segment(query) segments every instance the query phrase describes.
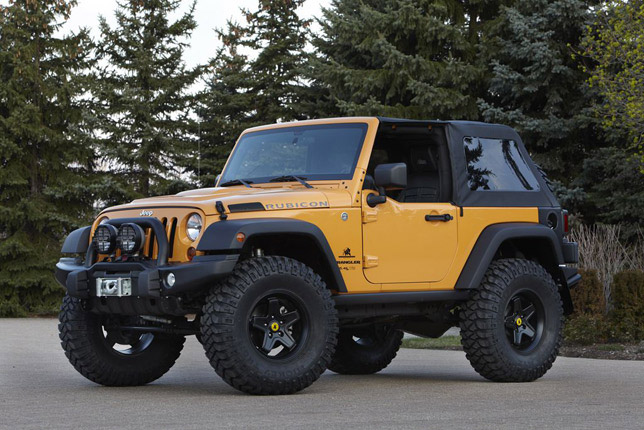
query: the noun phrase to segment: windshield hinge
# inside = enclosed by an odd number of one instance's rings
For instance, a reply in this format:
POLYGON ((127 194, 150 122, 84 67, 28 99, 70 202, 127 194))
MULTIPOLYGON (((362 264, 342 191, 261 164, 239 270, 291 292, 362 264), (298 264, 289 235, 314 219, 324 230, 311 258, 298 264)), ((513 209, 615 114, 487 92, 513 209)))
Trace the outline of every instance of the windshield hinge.
POLYGON ((373 210, 363 210, 362 215, 362 220, 363 224, 365 224, 377 221, 377 211, 373 210))
POLYGON ((220 215, 220 220, 226 220, 228 216, 225 212, 225 209, 223 204, 220 200, 215 203, 215 207, 217 211, 220 215))

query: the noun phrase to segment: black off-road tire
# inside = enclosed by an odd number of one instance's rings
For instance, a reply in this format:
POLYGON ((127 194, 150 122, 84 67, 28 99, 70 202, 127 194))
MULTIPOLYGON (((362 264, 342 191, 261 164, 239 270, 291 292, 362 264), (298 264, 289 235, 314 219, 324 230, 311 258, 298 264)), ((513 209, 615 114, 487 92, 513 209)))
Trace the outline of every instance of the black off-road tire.
POLYGON ((383 327, 372 327, 367 333, 350 329, 341 329, 339 335, 335 353, 328 369, 338 374, 359 375, 374 374, 387 367, 396 356, 401 345, 404 333, 402 331, 383 327))
POLYGON ((526 382, 538 379, 550 369, 557 356, 562 340, 562 330, 564 322, 562 300, 556 284, 550 274, 540 265, 532 261, 521 259, 501 259, 493 262, 488 269, 480 286, 462 308, 460 315, 461 342, 467 358, 478 373, 489 380, 500 382, 526 382), (508 338, 512 335, 506 331, 508 322, 507 310, 515 298, 522 296, 530 296, 542 313, 541 330, 533 330, 541 337, 528 340, 528 345, 523 351, 508 338))
MULTIPOLYGON (((213 288, 204 305, 201 320, 201 335, 206 355, 218 375, 231 386, 246 393, 270 395, 295 393, 311 385, 326 369, 335 351, 338 329, 337 311, 330 292, 319 275, 303 263, 286 257, 269 256, 242 261, 229 276, 213 288), (297 327, 300 337, 291 349, 281 346, 283 358, 271 357, 252 341, 258 332, 253 318, 271 318, 258 316, 257 311, 266 300, 269 304, 278 297, 290 303, 298 310, 299 319, 292 327, 297 327)), ((267 330, 262 336, 266 342, 267 330)), ((299 338, 294 333, 292 339, 299 338)))
POLYGON ((107 386, 135 386, 147 384, 161 377, 173 366, 180 354, 186 339, 182 336, 154 334, 150 343, 142 351, 127 355, 119 353, 106 343, 100 315, 83 310, 79 300, 66 295, 63 300, 59 317, 59 335, 62 347, 70 362, 79 373, 88 379, 96 383, 107 386))

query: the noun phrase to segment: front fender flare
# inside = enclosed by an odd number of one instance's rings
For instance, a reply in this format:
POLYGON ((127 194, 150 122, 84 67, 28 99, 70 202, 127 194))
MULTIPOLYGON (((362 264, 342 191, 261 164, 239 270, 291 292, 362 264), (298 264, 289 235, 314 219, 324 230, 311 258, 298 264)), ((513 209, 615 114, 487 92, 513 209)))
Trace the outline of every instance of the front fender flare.
POLYGON ((91 228, 91 226, 86 226, 81 228, 80 228, 73 231, 67 236, 61 249, 61 253, 66 254, 78 254, 85 253, 89 247, 89 243, 91 228))
POLYGON ((324 234, 316 225, 300 220, 273 218, 250 218, 252 219, 227 220, 213 223, 205 230, 196 250, 203 252, 241 252, 245 244, 254 237, 265 235, 300 235, 309 238, 314 242, 325 259, 339 292, 347 292, 346 286, 330 246, 324 234), (246 238, 242 243, 237 240, 237 233, 243 233, 246 238))

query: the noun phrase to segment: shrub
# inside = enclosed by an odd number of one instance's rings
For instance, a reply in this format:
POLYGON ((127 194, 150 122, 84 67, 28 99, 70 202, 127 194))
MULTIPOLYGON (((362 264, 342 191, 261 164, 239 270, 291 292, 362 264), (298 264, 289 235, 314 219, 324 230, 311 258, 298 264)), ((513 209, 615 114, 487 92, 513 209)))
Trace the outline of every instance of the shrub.
POLYGON ((18 301, 16 296, 10 297, 6 297, 0 293, 0 317, 21 317, 26 316, 26 313, 22 306, 18 301))
POLYGON ((611 287, 613 276, 620 271, 629 270, 644 270, 644 238, 640 230, 638 237, 634 244, 626 244, 621 238, 621 227, 617 225, 598 225, 590 226, 580 225, 571 232, 571 239, 579 243, 579 264, 581 268, 595 270, 598 278, 604 289, 605 303, 612 306, 611 293, 611 287))
POLYGON ((591 270, 579 269, 582 279, 579 284, 571 290, 571 297, 573 302, 576 315, 585 314, 583 315, 600 316, 606 314, 606 305, 603 285, 600 283, 596 270, 591 270))
POLYGON ((638 341, 644 339, 644 272, 633 270, 619 272, 614 276, 612 286, 612 309, 609 314, 609 319, 615 330, 615 335, 619 340, 628 341, 638 341))
POLYGON ((602 315, 596 315, 580 314, 568 319, 564 328, 564 338, 566 343, 583 345, 587 345, 606 342, 611 336, 611 329, 606 317, 602 315))

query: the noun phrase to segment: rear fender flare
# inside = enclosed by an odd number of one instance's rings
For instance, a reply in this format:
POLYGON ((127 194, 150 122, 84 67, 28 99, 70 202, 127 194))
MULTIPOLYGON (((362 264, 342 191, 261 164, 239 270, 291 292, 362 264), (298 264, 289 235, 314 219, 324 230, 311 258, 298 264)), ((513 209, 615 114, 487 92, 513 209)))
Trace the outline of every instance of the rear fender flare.
POLYGON ((563 253, 561 247, 561 240, 553 230, 541 224, 523 223, 502 223, 489 226, 483 230, 472 250, 455 286, 455 290, 472 290, 478 288, 488 268, 502 244, 508 240, 515 239, 538 239, 544 241, 549 245, 551 256, 554 260, 554 266, 546 268, 560 286, 560 292, 566 314, 571 313, 573 308, 566 276, 561 267, 564 263, 563 253))
POLYGON ((522 223, 502 223, 489 226, 483 230, 474 246, 462 271, 456 284, 455 289, 476 289, 480 284, 497 251, 504 242, 511 239, 545 239, 550 245, 551 250, 558 265, 563 263, 563 258, 561 247, 557 246, 558 240, 555 232, 549 228, 540 224, 522 223))

